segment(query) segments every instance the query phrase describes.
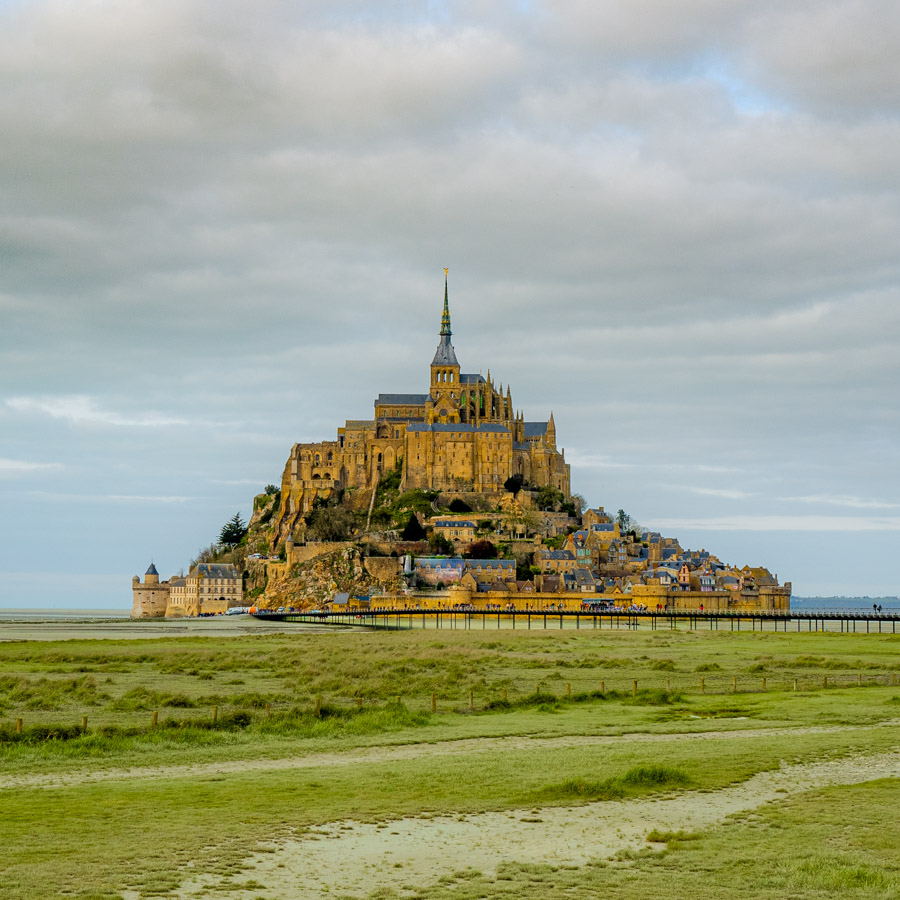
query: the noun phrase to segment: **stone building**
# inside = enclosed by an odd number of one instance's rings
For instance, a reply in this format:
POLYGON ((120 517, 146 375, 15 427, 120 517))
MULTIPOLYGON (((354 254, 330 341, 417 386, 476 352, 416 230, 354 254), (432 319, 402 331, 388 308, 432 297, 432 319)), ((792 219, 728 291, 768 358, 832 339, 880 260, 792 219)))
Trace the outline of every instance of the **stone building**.
POLYGON ((132 580, 133 600, 131 618, 149 618, 165 616, 168 604, 170 587, 168 581, 161 582, 155 565, 152 561, 145 574, 144 582, 141 583, 139 576, 135 575, 132 580))
POLYGON ((492 495, 502 494, 506 480, 518 473, 532 487, 550 486, 570 497, 570 468, 557 444, 556 428, 552 412, 546 421, 526 421, 521 411, 515 411, 510 387, 494 382, 488 369, 487 375, 462 372, 453 346, 446 274, 439 342, 429 368, 428 390, 424 393, 382 393, 375 399, 372 419, 350 420, 337 430, 336 440, 294 445, 284 470, 281 488, 282 501, 276 540, 284 542, 317 497, 326 497, 336 490, 358 491, 369 497, 382 477, 393 470, 399 473, 401 490, 420 489, 492 495))
POLYGON ((142 584, 137 575, 132 579, 133 595, 132 618, 180 617, 224 613, 230 608, 242 605, 243 599, 242 575, 233 564, 201 563, 196 565, 187 576, 172 578, 161 583, 155 565, 151 563, 142 584))

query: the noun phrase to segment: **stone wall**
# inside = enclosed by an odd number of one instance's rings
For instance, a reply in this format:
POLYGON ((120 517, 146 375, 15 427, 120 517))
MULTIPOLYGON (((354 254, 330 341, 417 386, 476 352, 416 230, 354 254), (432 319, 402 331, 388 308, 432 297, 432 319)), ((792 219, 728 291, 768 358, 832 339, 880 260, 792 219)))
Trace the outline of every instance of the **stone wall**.
POLYGON ((131 614, 131 618, 163 618, 166 614, 169 597, 169 585, 164 583, 148 585, 133 583, 133 602, 131 614))
POLYGON ((369 557, 364 560, 364 567, 366 572, 381 584, 386 584, 395 581, 402 571, 402 559, 395 557, 369 557))

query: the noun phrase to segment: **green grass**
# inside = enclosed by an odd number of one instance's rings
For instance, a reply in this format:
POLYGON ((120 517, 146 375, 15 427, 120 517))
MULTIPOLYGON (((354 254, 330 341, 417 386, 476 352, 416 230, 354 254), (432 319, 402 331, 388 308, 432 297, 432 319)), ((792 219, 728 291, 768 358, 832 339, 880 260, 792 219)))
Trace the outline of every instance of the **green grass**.
MULTIPOLYGON (((145 896, 164 895, 180 883, 184 865, 222 877, 225 887, 258 841, 277 841, 319 824, 346 819, 383 822, 398 817, 566 805, 687 790, 714 790, 787 762, 872 753, 894 748, 900 738, 900 688, 889 683, 900 662, 899 640, 889 635, 591 631, 533 632, 437 632, 353 633, 0 644, 0 776, 74 778, 76 783, 44 789, 27 786, 2 790, 0 881, 5 898, 44 896, 115 897, 128 886, 145 896), (464 753, 417 753, 400 762, 385 749, 446 744, 469 740, 464 753), (296 758, 326 753, 332 764, 255 766, 258 761, 296 758), (710 730, 729 734, 709 740, 650 740, 710 730), (81 773, 107 769, 116 779, 78 784, 81 773), (196 766, 200 774, 177 776, 171 766, 196 766), (628 741, 584 741, 586 737, 631 735, 628 741), (551 748, 529 743, 529 738, 558 740, 551 748)), ((739 838, 649 831, 648 840, 667 845, 574 870, 506 865, 494 876, 466 870, 427 888, 427 897, 650 896, 771 897, 892 896, 897 876, 889 853, 830 839, 817 807, 794 802, 722 830, 739 838), (806 829, 795 861, 783 836, 789 822, 806 829), (747 847, 771 854, 772 866, 754 866, 747 847)), ((868 795, 862 785, 853 796, 870 798, 874 818, 882 817, 880 791, 868 795)), ((846 821, 855 823, 865 811, 853 806, 846 821)))

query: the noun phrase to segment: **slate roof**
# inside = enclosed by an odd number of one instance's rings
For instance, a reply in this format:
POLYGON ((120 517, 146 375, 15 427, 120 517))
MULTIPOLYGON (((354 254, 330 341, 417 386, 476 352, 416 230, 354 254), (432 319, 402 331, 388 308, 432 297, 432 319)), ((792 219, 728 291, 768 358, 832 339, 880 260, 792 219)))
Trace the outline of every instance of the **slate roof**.
POLYGON ((414 558, 415 567, 430 569, 449 569, 462 568, 466 561, 461 558, 428 558, 414 558))
POLYGON ((441 520, 436 520, 433 527, 440 527, 475 528, 475 524, 471 521, 441 520))
POLYGON ((545 434, 547 430, 548 424, 547 422, 524 422, 524 433, 526 437, 539 437, 545 434))
POLYGON ((511 559, 470 559, 465 561, 467 569, 472 568, 512 569, 515 569, 515 560, 511 559))
POLYGON ((481 384, 486 383, 485 378, 479 374, 471 373, 466 373, 468 374, 461 373, 459 377, 461 384, 481 384))
POLYGON ((442 335, 431 364, 432 366, 437 365, 458 367, 459 364, 453 347, 450 341, 450 335, 442 335))
POLYGON ((154 575, 158 576, 158 572, 153 562, 152 562, 144 575, 154 575))
POLYGON ((377 404, 398 405, 422 405, 426 404, 429 398, 429 394, 380 393, 376 401, 377 404))
POLYGON ((233 564, 199 563, 190 574, 202 577, 213 578, 230 578, 235 579, 239 577, 239 573, 233 564))
POLYGON ((541 559, 562 560, 574 560, 575 558, 574 554, 568 550, 547 550, 538 552, 541 559))
POLYGON ((472 433, 476 432, 485 433, 509 433, 509 429, 505 426, 497 423, 487 423, 476 426, 469 423, 414 423, 409 426, 407 430, 411 432, 463 432, 472 433))

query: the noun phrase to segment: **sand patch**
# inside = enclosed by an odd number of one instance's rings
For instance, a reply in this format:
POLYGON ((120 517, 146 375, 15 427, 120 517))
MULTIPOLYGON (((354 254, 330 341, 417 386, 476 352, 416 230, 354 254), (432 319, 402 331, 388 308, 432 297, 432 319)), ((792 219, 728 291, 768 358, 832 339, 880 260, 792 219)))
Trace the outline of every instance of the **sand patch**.
MULTIPOLYGON (((470 738, 408 744, 368 746, 333 752, 318 752, 280 758, 243 759, 179 765, 77 770, 60 773, 0 774, 0 789, 42 788, 47 789, 94 783, 142 778, 165 779, 206 777, 220 775, 355 765, 367 765, 414 760, 424 757, 437 757, 489 752, 503 753, 520 750, 548 750, 636 743, 644 744, 762 738, 770 736, 828 734, 860 729, 860 725, 829 725, 823 726, 758 728, 664 733, 629 732, 617 735, 576 735, 545 738, 522 735, 482 738, 470 738)), ((900 718, 865 726, 871 728, 900 726, 900 718)))
MULTIPOLYGON (((343 895, 362 898, 379 888, 391 887, 398 891, 424 887, 443 876, 469 867, 490 875, 502 861, 581 866, 592 859, 608 857, 622 849, 646 847, 646 834, 655 828, 665 831, 698 830, 723 822, 728 816, 757 808, 762 804, 826 785, 848 785, 888 777, 900 777, 900 750, 884 754, 799 765, 784 765, 778 770, 758 774, 742 783, 714 792, 689 792, 638 800, 597 802, 575 807, 549 807, 472 815, 398 819, 379 825, 347 821, 330 823, 276 847, 273 853, 255 854, 246 861, 250 869, 240 880, 252 880, 256 886, 248 890, 216 890, 216 895, 241 900, 263 897, 312 900, 343 895)), ((176 894, 184 900, 209 896, 218 879, 204 875, 187 879, 176 894)))

